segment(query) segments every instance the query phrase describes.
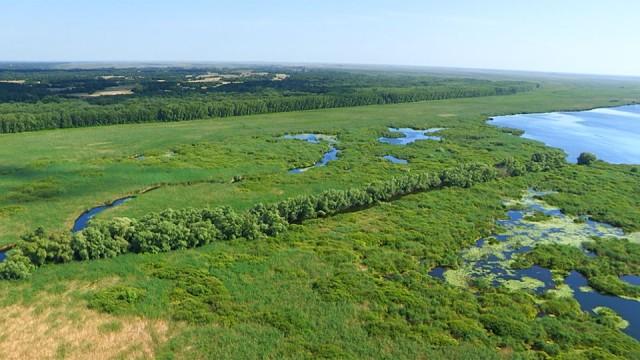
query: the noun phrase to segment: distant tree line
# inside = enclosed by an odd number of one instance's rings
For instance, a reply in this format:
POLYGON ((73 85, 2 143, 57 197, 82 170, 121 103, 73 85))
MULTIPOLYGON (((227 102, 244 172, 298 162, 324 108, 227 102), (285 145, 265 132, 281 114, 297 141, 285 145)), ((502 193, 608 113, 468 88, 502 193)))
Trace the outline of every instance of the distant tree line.
MULTIPOLYGON (((379 202, 389 201, 409 194, 447 187, 470 187, 475 184, 487 182, 503 176, 515 176, 515 172, 507 171, 503 162, 495 166, 477 163, 465 164, 446 169, 438 173, 416 173, 372 183, 363 187, 344 190, 329 190, 316 195, 306 195, 294 197, 270 205, 258 204, 246 212, 239 213, 228 207, 197 209, 169 210, 149 214, 139 219, 119 218, 104 222, 94 222, 81 232, 47 233, 41 228, 26 234, 0 265, 0 279, 19 279, 28 276, 36 267, 50 263, 63 263, 75 260, 87 260, 113 257, 126 253, 157 253, 197 247, 213 242, 239 238, 256 239, 281 233, 291 224, 369 207, 379 202)), ((553 151, 545 154, 536 154, 521 167, 527 171, 546 171, 564 165, 564 153, 553 151)), ((512 167, 517 161, 512 159, 506 162, 512 167)))
POLYGON ((536 84, 521 82, 487 82, 467 84, 463 82, 451 84, 447 83, 428 86, 350 89, 344 92, 333 89, 333 93, 321 94, 276 92, 264 94, 192 94, 185 96, 165 97, 161 96, 147 97, 137 97, 112 103, 117 100, 103 98, 89 101, 77 99, 51 98, 33 103, 16 102, 12 103, 0 103, 0 133, 12 133, 50 129, 134 123, 178 121, 306 110, 380 104, 388 104, 457 98, 513 94, 534 89, 536 84))

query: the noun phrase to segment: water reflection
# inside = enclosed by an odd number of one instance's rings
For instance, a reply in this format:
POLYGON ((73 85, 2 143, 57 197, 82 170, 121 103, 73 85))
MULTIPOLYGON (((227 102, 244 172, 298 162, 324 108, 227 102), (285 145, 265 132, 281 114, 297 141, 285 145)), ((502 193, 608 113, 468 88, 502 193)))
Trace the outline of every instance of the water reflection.
POLYGON ((88 226, 89 221, 93 218, 98 214, 110 208, 118 206, 134 198, 131 196, 118 199, 109 204, 105 205, 98 206, 86 211, 79 216, 74 223, 72 230, 72 232, 77 232, 82 230, 88 226))
POLYGON ((387 155, 382 157, 385 158, 383 159, 390 161, 391 163, 398 164, 408 164, 408 161, 404 159, 401 159, 391 155, 387 155))
POLYGON ((406 145, 414 142, 420 140, 434 140, 439 141, 441 138, 437 136, 431 136, 427 134, 429 134, 438 132, 445 129, 443 128, 433 128, 424 130, 420 130, 409 128, 389 128, 388 130, 393 133, 398 133, 404 135, 401 137, 379 137, 379 142, 395 145, 406 145))
POLYGON ((611 163, 640 164, 640 148, 638 140, 640 136, 640 104, 613 108, 606 108, 575 112, 562 112, 531 114, 525 114, 495 117, 488 122, 490 124, 502 127, 516 128, 524 131, 523 137, 530 139, 541 141, 550 146, 563 149, 568 155, 568 160, 574 163, 581 152, 590 152, 596 154, 598 158, 611 163))
MULTIPOLYGON (((517 208, 507 211, 507 218, 496 222, 503 231, 490 237, 479 239, 473 247, 462 252, 463 264, 457 269, 448 269, 441 267, 432 269, 429 274, 455 285, 466 286, 474 279, 485 279, 495 286, 507 286, 513 289, 525 289, 540 294, 557 286, 550 270, 536 265, 525 269, 513 269, 511 265, 515 255, 530 251, 534 246, 545 243, 570 245, 582 247, 582 243, 596 237, 608 237, 621 238, 625 235, 621 229, 586 218, 581 218, 579 222, 574 218, 564 214, 558 209, 549 206, 538 198, 546 193, 529 191, 521 200, 506 202, 507 206, 517 208), (540 212, 545 215, 542 221, 535 221, 533 215, 540 212)), ((599 306, 605 306, 614 310, 631 324, 624 332, 640 340, 640 302, 602 294, 592 291, 584 291, 587 281, 582 275, 574 271, 569 275, 565 281, 573 291, 576 299, 584 311, 590 311, 599 306)), ((620 278, 633 285, 640 285, 640 276, 626 275, 620 278)), ((597 256, 588 251, 586 255, 597 256)))
POLYGON ((634 275, 623 275, 625 276, 621 276, 621 280, 631 285, 640 286, 640 276, 634 275))
POLYGON ((630 325, 623 331, 633 337, 640 340, 640 302, 615 296, 601 294, 589 288, 587 279, 583 275, 576 271, 572 271, 564 281, 573 291, 575 299, 580 303, 582 310, 591 312, 598 307, 604 306, 612 309, 624 319, 628 321, 630 325))
POLYGON ((321 159, 313 165, 308 167, 300 168, 296 168, 289 170, 289 173, 296 174, 302 173, 307 171, 315 167, 319 167, 326 166, 330 162, 338 159, 338 155, 341 150, 336 149, 333 145, 336 141, 336 137, 331 135, 308 133, 299 134, 285 135, 282 138, 287 139, 300 140, 316 144, 320 143, 321 141, 325 141, 331 144, 330 149, 324 153, 321 159))

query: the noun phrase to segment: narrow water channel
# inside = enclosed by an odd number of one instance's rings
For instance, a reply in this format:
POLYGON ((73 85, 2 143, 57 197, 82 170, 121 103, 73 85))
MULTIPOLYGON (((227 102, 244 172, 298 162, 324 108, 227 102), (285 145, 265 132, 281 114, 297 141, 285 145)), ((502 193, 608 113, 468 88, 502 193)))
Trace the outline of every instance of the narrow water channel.
POLYGON ((77 232, 82 230, 88 226, 90 220, 100 213, 106 210, 120 205, 134 198, 135 197, 131 196, 118 199, 109 204, 105 205, 98 206, 90 209, 81 214, 75 221, 71 232, 77 232))

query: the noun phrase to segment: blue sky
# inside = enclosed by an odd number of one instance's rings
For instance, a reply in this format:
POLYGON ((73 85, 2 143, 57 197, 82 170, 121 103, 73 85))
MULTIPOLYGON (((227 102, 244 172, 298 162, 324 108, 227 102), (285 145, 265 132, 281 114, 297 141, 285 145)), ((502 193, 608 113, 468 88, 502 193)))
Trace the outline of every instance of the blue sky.
POLYGON ((210 0, 153 0, 0 0, 0 61, 53 61, 226 61, 307 62, 418 65, 633 75, 640 75, 640 0, 450 0, 351 0, 210 0))

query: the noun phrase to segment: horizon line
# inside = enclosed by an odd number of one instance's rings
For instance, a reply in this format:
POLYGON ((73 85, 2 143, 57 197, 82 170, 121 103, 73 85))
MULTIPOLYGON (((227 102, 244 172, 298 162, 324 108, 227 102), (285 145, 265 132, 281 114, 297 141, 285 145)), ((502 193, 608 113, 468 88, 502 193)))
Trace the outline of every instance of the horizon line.
MULTIPOLYGON (((268 65, 291 66, 316 66, 337 67, 341 66, 362 67, 389 67, 423 69, 439 69, 461 71, 501 72, 510 73, 562 75, 612 77, 640 79, 640 74, 622 74, 587 72, 574 72, 559 70, 540 70, 473 67, 463 67, 440 65, 406 64, 364 63, 353 62, 279 61, 249 60, 4 60, 0 59, 0 64, 92 64, 96 65, 107 64, 172 65, 184 64, 187 65, 202 65, 225 64, 248 65, 268 65)), ((59 70, 78 70, 73 68, 67 69, 56 69, 59 70)), ((8 69, 0 68, 0 71, 8 69)))

